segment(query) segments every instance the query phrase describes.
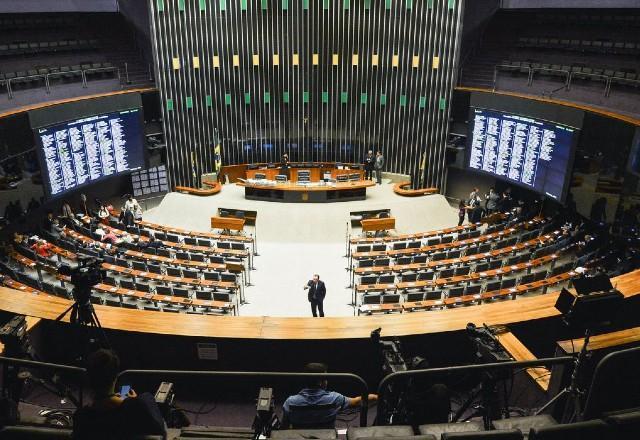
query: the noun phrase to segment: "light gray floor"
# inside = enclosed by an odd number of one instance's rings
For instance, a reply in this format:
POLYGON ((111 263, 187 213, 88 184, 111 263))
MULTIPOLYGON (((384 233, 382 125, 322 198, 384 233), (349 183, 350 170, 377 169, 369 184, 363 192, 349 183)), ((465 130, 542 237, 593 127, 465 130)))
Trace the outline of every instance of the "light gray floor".
MULTIPOLYGON (((226 184, 220 194, 209 197, 200 197, 177 193, 171 193, 165 196, 159 206, 146 212, 144 216, 145 220, 198 231, 209 231, 210 217, 216 215, 218 207, 253 210, 257 211, 257 239, 259 256, 255 258, 255 270, 251 275, 253 286, 246 289, 245 294, 249 303, 241 307, 240 315, 269 316, 310 316, 309 306, 302 285, 317 272, 327 285, 327 296, 324 303, 326 316, 348 316, 354 313, 351 303, 351 290, 345 288, 349 283, 346 267, 345 244, 350 211, 356 211, 389 208, 396 219, 397 233, 408 233, 449 227, 457 224, 457 211, 449 205, 442 195, 407 198, 395 195, 389 183, 367 189, 367 200, 363 201, 320 204, 304 204, 250 201, 244 199, 244 188, 226 184)), ((348 230, 355 234, 360 232, 348 230)))

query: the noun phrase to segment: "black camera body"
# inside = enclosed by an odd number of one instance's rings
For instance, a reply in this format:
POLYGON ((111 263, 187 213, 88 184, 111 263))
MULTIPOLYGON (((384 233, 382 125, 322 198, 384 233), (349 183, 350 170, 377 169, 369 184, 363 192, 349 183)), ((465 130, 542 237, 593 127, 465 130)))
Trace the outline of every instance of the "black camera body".
POLYGON ((58 272, 62 275, 69 276, 74 287, 72 294, 76 302, 81 305, 85 305, 90 302, 91 292, 91 288, 102 282, 106 275, 106 271, 101 268, 102 259, 87 257, 82 257, 78 256, 78 267, 72 268, 67 265, 62 265, 58 268, 58 272))

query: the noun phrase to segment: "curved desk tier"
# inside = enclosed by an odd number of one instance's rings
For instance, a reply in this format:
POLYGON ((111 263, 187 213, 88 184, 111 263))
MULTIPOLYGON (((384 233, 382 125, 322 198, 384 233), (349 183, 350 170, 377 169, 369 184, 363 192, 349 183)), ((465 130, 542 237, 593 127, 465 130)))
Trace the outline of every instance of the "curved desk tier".
MULTIPOLYGON (((559 292, 506 301, 447 310, 358 317, 295 318, 277 317, 213 316, 180 314, 172 314, 169 320, 166 313, 151 311, 135 310, 98 305, 95 308, 103 327, 108 329, 152 334, 218 338, 272 340, 326 340, 369 339, 372 328, 383 327, 382 336, 401 336, 440 333, 464 330, 468 322, 481 322, 491 325, 501 324, 505 325, 558 316, 559 312, 554 307, 559 292)), ((0 289, 0 310, 54 321, 72 302, 50 295, 36 295, 4 287, 0 289)), ((640 269, 612 279, 612 283, 629 299, 640 294, 640 269)))

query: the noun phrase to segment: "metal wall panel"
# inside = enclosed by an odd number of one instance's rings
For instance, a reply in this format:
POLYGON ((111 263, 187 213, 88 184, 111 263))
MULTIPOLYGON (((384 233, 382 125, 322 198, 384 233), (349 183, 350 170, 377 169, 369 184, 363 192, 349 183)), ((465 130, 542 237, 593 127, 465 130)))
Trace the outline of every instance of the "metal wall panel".
POLYGON ((213 171, 213 145, 221 142, 223 164, 254 162, 277 162, 285 151, 295 161, 328 161, 361 162, 368 150, 382 150, 387 160, 385 170, 414 176, 421 186, 443 186, 445 174, 445 143, 448 130, 449 104, 455 79, 464 0, 149 0, 157 83, 161 94, 171 185, 198 186, 200 174, 213 171), (439 65, 434 69, 433 58, 438 57, 439 65), (199 67, 194 66, 194 57, 198 57, 199 67))

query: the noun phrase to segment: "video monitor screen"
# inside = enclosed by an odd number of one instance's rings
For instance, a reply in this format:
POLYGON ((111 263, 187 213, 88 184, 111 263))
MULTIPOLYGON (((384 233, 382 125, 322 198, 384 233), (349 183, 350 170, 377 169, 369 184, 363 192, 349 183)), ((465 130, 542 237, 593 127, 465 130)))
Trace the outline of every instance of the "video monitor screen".
POLYGON ((50 197, 57 197, 69 191, 121 173, 131 172, 143 168, 145 164, 142 113, 141 109, 131 109, 81 118, 36 129, 37 138, 40 146, 40 158, 42 162, 45 187, 50 197))
POLYGON ((526 116, 479 108, 472 108, 470 113, 469 134, 467 141, 467 149, 468 167, 538 192, 563 203, 566 195, 578 132, 575 128, 526 116))

